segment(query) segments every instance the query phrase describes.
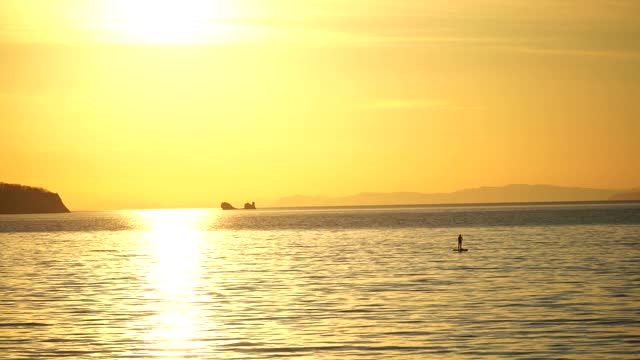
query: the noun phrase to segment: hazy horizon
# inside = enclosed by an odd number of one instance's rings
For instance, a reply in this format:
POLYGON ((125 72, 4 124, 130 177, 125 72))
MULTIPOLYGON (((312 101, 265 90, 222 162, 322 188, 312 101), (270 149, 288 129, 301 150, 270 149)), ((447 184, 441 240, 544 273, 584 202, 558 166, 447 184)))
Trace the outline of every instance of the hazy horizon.
POLYGON ((640 42, 640 3, 636 1, 459 1, 413 1, 351 0, 322 2, 282 0, 267 3, 255 0, 138 0, 7 0, 0 2, 0 66, 4 72, 0 88, 0 181, 44 187, 60 194, 70 209, 174 208, 217 206, 216 201, 267 203, 292 194, 320 194, 337 197, 366 192, 398 192, 445 193, 477 187, 522 183, 605 189, 630 189, 640 185, 636 163, 640 148, 640 42))
MULTIPOLYGON (((508 184, 503 186, 484 186, 466 189, 460 189, 447 193, 397 192, 363 192, 341 196, 295 194, 272 199, 260 199, 256 204, 259 209, 270 208, 302 208, 325 207, 407 206, 423 205, 428 206, 450 205, 503 204, 552 203, 590 202, 633 201, 639 201, 640 187, 629 189, 600 189, 567 187, 544 184, 508 184), (633 194, 631 199, 612 199, 613 195, 633 194)), ((215 209, 220 208, 220 203, 227 202, 238 208, 242 208, 245 202, 255 202, 255 199, 240 200, 218 199, 212 197, 209 203, 198 206, 166 207, 143 204, 139 207, 101 208, 72 208, 73 212, 82 211, 139 210, 168 209, 215 209)), ((51 189, 36 187, 26 187, 39 192, 56 192, 51 189)), ((64 194, 59 194, 64 204, 64 194)), ((0 188, 4 183, 0 181, 0 188)))
MULTIPOLYGON (((367 206, 410 205, 442 205, 494 203, 509 203, 514 202, 519 203, 554 202, 611 201, 598 196, 585 198, 583 194, 576 196, 570 192, 584 190, 588 193, 593 191, 612 194, 612 195, 630 192, 637 192, 640 186, 635 186, 628 188, 598 188, 578 187, 550 184, 506 184, 491 186, 479 186, 455 190, 448 192, 398 191, 383 192, 379 191, 363 191, 345 194, 284 194, 280 196, 269 198, 257 198, 249 196, 234 199, 222 198, 217 197, 215 191, 211 194, 201 194, 201 201, 197 204, 184 203, 183 205, 162 205, 162 198, 151 202, 147 201, 122 207, 114 206, 91 207, 77 208, 68 206, 74 211, 131 210, 160 209, 219 208, 220 202, 228 202, 235 206, 240 207, 247 202, 256 202, 260 208, 300 207, 367 206), (340 199, 356 198, 361 195, 380 194, 392 196, 406 194, 424 195, 431 196, 454 195, 459 193, 487 189, 496 189, 501 190, 517 186, 534 187, 550 187, 560 191, 568 191, 561 195, 559 200, 552 195, 542 195, 545 199, 532 199, 517 201, 483 200, 471 199, 467 200, 429 201, 420 202, 399 200, 385 203, 355 203, 351 201, 342 204, 340 199), (298 198, 328 200, 333 203, 326 204, 322 203, 300 203, 296 204, 282 203, 288 199, 298 198)), ((19 184, 15 184, 48 191, 59 194, 65 204, 69 205, 66 195, 50 187, 34 184, 19 184)), ((0 179, 0 183, 11 184, 0 179)))

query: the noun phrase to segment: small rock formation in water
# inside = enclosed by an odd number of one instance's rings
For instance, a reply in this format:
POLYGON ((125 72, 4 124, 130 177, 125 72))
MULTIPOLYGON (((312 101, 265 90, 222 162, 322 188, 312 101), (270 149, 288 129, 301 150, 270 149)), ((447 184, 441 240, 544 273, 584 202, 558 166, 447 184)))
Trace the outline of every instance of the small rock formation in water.
MULTIPOLYGON (((222 202, 221 204, 221 208, 224 210, 237 210, 237 208, 233 207, 230 203, 226 202, 222 202)), ((250 203, 246 202, 243 208, 243 209, 247 210, 252 209, 256 209, 255 202, 250 203)))
POLYGON ((237 209, 230 204, 231 203, 226 202, 222 202, 221 205, 222 210, 234 210, 237 209))
POLYGON ((69 211, 62 201, 59 195, 44 189, 15 184, 0 183, 0 214, 21 214, 44 213, 68 213, 69 211))

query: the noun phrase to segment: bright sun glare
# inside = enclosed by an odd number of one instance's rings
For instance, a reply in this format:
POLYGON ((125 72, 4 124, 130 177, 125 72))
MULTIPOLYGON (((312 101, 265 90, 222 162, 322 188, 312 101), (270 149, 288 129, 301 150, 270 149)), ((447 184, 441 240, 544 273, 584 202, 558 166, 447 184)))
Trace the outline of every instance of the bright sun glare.
POLYGON ((221 37, 224 27, 220 20, 229 15, 231 8, 229 4, 231 0, 112 0, 104 2, 103 15, 106 23, 106 27, 120 39, 132 42, 153 43, 193 43, 204 42, 221 37))

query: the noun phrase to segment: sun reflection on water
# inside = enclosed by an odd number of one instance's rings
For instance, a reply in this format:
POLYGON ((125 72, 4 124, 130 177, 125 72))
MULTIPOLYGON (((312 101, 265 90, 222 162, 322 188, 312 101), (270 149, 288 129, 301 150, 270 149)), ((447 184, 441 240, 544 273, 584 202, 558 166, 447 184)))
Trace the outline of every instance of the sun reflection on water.
POLYGON ((160 356, 164 358, 181 358, 202 345, 196 341, 199 332, 205 330, 199 322, 199 310, 197 304, 206 302, 197 290, 202 284, 202 262, 205 225, 210 221, 211 212, 207 210, 148 210, 137 212, 147 229, 144 236, 149 250, 149 262, 145 271, 149 290, 146 295, 153 315, 150 320, 151 329, 144 339, 148 343, 153 344, 152 356, 160 356))

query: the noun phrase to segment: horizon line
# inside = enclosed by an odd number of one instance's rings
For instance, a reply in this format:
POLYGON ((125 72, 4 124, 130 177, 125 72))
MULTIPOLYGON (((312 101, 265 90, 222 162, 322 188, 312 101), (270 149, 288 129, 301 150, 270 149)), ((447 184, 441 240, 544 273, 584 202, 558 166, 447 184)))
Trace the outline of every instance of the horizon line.
MULTIPOLYGON (((504 206, 511 206, 528 205, 533 206, 556 205, 589 204, 613 204, 640 203, 640 200, 583 200, 581 201, 554 201, 532 202, 489 202, 459 203, 436 203, 414 204, 385 204, 337 205, 283 206, 268 206, 250 210, 256 211, 265 210, 291 210, 316 209, 365 208, 387 208, 400 207, 405 208, 434 207, 458 207, 493 206, 497 207, 504 206)), ((70 210, 70 213, 89 212, 105 212, 128 211, 178 210, 223 210, 219 207, 159 207, 157 208, 132 208, 110 209, 92 209, 70 210)), ((0 214, 1 215, 35 215, 33 214, 0 214)), ((45 215, 49 213, 39 213, 38 215, 45 215)), ((241 211, 247 209, 237 208, 241 211)))

